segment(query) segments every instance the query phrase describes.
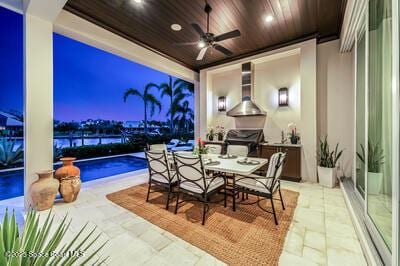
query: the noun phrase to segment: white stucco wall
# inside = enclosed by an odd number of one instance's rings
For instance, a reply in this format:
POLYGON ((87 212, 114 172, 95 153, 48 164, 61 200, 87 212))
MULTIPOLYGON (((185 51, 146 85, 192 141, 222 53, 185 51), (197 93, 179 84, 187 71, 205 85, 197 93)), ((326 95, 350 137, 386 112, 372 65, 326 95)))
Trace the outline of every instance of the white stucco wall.
POLYGON ((339 163, 340 170, 338 174, 348 176, 352 176, 354 141, 353 130, 354 132, 354 85, 353 74, 354 70, 353 61, 354 57, 352 53, 339 53, 339 40, 329 42, 317 45, 317 92, 318 96, 317 107, 317 117, 318 128, 317 135, 322 138, 328 135, 328 140, 333 149, 337 142, 343 150, 345 149, 342 158, 339 163))
POLYGON ((205 111, 200 111, 200 134, 204 138, 207 131, 207 127, 212 126, 222 125, 228 128, 264 128, 264 134, 269 142, 279 142, 281 129, 287 131, 287 124, 295 121, 301 134, 303 147, 302 156, 302 174, 303 180, 316 181, 316 116, 316 43, 314 39, 305 42, 240 60, 200 71, 200 107, 205 111), (253 99, 267 111, 267 117, 250 117, 236 118, 228 117, 224 114, 217 111, 217 97, 222 96, 227 96, 227 111, 239 102, 241 98, 241 63, 252 61, 255 65, 255 81, 253 95, 253 99), (277 108, 277 95, 279 87, 289 87, 289 107, 277 108))
MULTIPOLYGON (((225 112, 218 112, 217 108, 217 104, 212 105, 212 114, 210 124, 214 126, 221 125, 227 128, 247 128, 251 127, 264 129, 266 139, 270 142, 280 142, 282 129, 287 134, 287 125, 292 122, 299 124, 301 119, 300 98, 300 54, 297 54, 271 60, 254 65, 254 86, 253 97, 254 101, 262 107, 267 113, 267 117, 251 117, 239 118, 227 117, 225 112), (289 107, 278 107, 278 89, 286 86, 289 90, 289 107)), ((220 73, 214 75, 212 79, 212 102, 217 103, 219 96, 226 96, 227 102, 227 111, 241 101, 241 70, 239 65, 238 68, 220 73)))

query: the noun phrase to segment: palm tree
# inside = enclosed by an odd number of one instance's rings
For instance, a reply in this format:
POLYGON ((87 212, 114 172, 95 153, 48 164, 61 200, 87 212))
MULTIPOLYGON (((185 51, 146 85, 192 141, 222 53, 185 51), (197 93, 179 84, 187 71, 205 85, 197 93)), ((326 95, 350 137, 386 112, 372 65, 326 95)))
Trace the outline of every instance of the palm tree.
POLYGON ((148 91, 153 87, 158 87, 154 83, 150 83, 145 86, 143 93, 142 93, 138 90, 134 88, 127 89, 124 94, 123 98, 125 103, 130 95, 135 96, 141 98, 144 104, 144 133, 146 134, 148 133, 147 124, 147 118, 148 104, 150 108, 150 116, 152 117, 154 114, 156 107, 160 110, 158 111, 161 112, 161 104, 159 100, 152 94, 148 91))
POLYGON ((177 79, 173 82, 173 78, 169 75, 169 81, 161 84, 157 86, 160 91, 161 89, 161 97, 168 96, 170 101, 170 106, 168 110, 166 115, 169 116, 170 128, 170 132, 174 134, 174 122, 175 116, 179 108, 181 101, 187 96, 194 94, 194 88, 193 84, 181 79, 177 79))
POLYGON ((189 132, 190 128, 193 124, 194 116, 194 112, 189 106, 189 102, 186 100, 182 103, 183 104, 178 106, 175 119, 175 123, 179 125, 183 130, 184 131, 189 132))

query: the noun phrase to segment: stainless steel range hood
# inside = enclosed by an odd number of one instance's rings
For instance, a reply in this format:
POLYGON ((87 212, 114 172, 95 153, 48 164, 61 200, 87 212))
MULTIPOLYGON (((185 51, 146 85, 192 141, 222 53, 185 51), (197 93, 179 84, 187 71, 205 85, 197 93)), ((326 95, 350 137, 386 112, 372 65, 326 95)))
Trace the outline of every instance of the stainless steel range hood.
POLYGON ((253 63, 250 62, 242 64, 242 101, 227 112, 228 116, 236 117, 247 116, 266 116, 266 112, 252 100, 252 92, 254 84, 253 67, 253 63))

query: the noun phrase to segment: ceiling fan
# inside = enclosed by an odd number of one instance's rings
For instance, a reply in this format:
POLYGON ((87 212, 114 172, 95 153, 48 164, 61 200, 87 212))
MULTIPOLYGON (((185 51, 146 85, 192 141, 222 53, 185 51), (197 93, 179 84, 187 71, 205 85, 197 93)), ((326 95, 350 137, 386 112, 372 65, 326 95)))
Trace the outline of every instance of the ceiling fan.
POLYGON ((197 44, 199 48, 201 48, 196 60, 201 61, 209 48, 214 49, 222 53, 227 56, 233 55, 233 52, 217 43, 225 40, 237 37, 241 35, 240 31, 238 29, 225 33, 215 36, 213 33, 209 32, 209 17, 212 10, 211 6, 206 2, 204 10, 207 15, 207 28, 205 33, 200 26, 196 23, 192 23, 191 25, 194 29, 200 36, 200 40, 198 42, 184 43, 179 44, 182 45, 193 45, 197 44))

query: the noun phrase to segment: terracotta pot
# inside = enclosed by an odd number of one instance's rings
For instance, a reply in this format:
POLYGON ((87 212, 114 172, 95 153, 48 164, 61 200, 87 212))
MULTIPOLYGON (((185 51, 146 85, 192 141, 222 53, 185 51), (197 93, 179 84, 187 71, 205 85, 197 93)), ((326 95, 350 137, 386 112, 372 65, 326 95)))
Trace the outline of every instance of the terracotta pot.
POLYGON ((63 162, 63 166, 58 169, 57 170, 55 173, 55 178, 56 178, 60 181, 62 178, 67 177, 73 176, 76 177, 80 177, 80 169, 77 167, 73 165, 73 161, 74 161, 77 159, 73 157, 64 157, 59 160, 63 162))
POLYGON ((39 211, 45 210, 50 208, 53 206, 59 186, 59 181, 53 177, 54 170, 45 170, 47 171, 38 172, 39 179, 32 183, 29 189, 30 193, 33 203, 34 207, 39 211))
POLYGON ((76 200, 81 188, 81 181, 79 176, 67 176, 69 177, 65 177, 61 178, 60 187, 59 191, 62 196, 64 201, 68 203, 76 200))
POLYGON ((73 161, 77 158, 69 157, 65 157, 60 159, 63 163, 63 166, 56 170, 55 176, 60 182, 60 193, 63 198, 65 202, 70 202, 75 201, 79 193, 81 186, 80 173, 80 169, 73 165, 73 161))

